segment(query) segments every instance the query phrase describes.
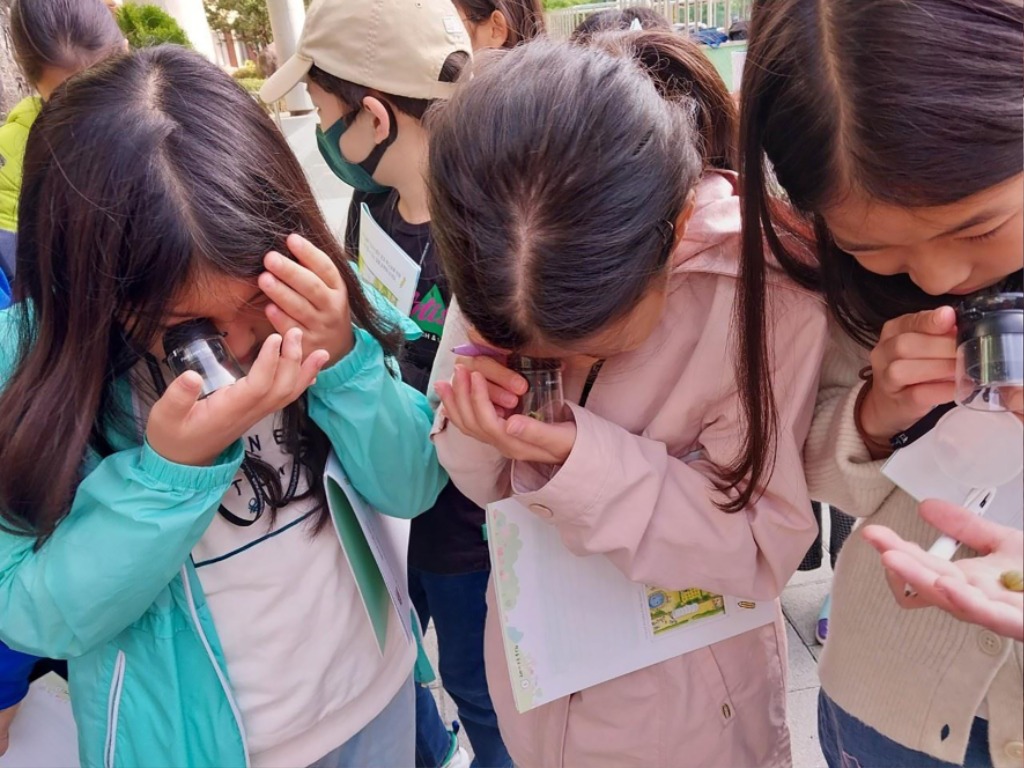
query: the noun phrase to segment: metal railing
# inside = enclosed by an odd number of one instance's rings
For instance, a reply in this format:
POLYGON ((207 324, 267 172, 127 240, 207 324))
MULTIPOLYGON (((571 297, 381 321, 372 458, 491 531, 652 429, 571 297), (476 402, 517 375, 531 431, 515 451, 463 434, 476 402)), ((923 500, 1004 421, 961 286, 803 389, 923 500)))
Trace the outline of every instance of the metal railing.
POLYGON ((735 19, 749 19, 753 0, 611 0, 604 2, 587 3, 547 12, 546 17, 548 35, 555 39, 567 39, 579 23, 592 13, 609 9, 623 9, 628 7, 645 6, 664 16, 671 23, 693 25, 694 30, 702 25, 712 28, 722 27, 727 30, 735 19))

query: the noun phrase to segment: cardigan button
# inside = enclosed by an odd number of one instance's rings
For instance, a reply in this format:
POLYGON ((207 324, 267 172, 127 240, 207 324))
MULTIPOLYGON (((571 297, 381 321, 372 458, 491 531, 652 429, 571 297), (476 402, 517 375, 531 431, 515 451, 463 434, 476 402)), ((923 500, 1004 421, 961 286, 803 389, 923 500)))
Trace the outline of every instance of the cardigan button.
POLYGON ((534 513, 543 518, 552 518, 553 514, 552 510, 546 506, 541 504, 534 503, 529 505, 529 509, 534 513))
POLYGON ((1020 761, 1024 757, 1024 742, 1015 741, 1007 744, 1004 748, 1005 753, 1009 758, 1020 761))
POLYGON ((992 656, 996 656, 1000 655, 1003 649, 1003 642, 1000 637, 988 630, 982 630, 978 636, 978 643, 981 650, 986 654, 992 656))

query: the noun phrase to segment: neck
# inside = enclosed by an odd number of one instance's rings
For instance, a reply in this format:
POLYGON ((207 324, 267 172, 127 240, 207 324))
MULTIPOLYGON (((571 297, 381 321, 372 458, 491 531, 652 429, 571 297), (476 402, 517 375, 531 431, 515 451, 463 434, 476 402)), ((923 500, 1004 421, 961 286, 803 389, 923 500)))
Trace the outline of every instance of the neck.
POLYGON ((428 206, 426 185, 421 175, 417 173, 418 178, 407 183, 394 185, 399 194, 398 211, 404 221, 410 224, 422 224, 430 221, 430 215, 428 206))
POLYGON ((402 125, 397 139, 383 161, 388 163, 387 174, 380 174, 381 182, 396 189, 399 197, 398 212, 408 224, 421 224, 429 222, 430 216, 427 200, 427 187, 425 177, 426 160, 428 149, 426 133, 422 129, 418 121, 409 120, 402 125))

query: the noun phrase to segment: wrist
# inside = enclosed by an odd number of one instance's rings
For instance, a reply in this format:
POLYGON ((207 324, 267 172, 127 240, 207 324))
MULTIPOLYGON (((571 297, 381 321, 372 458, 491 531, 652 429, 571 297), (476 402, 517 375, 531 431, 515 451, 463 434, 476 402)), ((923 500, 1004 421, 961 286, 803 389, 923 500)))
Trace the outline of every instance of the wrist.
POLYGON ((896 430, 891 430, 881 423, 877 416, 873 386, 873 380, 869 376, 858 394, 854 409, 854 421, 857 431, 873 459, 877 460, 886 458, 894 452, 889 440, 896 430))

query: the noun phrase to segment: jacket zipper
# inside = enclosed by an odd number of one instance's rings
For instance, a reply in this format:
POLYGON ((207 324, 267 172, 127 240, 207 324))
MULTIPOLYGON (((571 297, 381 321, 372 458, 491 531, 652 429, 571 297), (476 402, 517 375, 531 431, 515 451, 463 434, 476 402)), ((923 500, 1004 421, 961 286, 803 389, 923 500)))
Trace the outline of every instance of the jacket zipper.
POLYGON ((187 566, 183 566, 181 572, 184 588, 190 611, 190 615, 227 699, 241 737, 246 768, 251 768, 250 756, 246 744, 246 735, 240 712, 225 675, 221 669, 199 619, 187 570, 187 566))
POLYGON ((116 657, 110 687, 108 699, 107 726, 106 731, 107 735, 104 756, 104 768, 114 768, 116 755, 116 743, 120 703, 123 690, 124 679, 126 668, 126 655, 123 650, 119 650, 116 657))

